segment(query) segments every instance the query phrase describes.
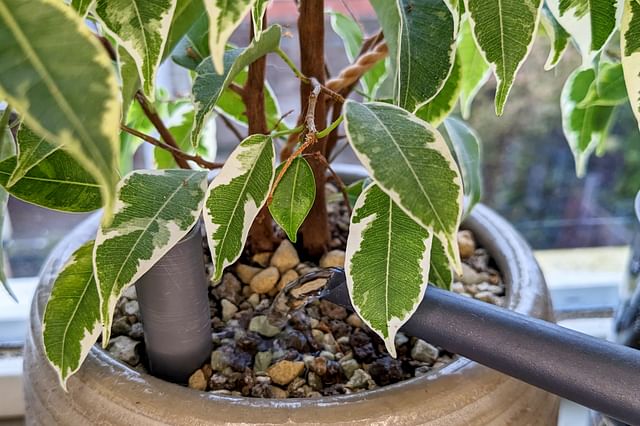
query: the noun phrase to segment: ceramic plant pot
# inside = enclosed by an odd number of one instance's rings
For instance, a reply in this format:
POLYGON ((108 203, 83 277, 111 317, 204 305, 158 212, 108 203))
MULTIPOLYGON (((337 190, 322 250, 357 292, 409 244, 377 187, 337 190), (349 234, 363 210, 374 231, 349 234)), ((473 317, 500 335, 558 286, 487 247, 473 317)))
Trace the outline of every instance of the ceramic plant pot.
MULTIPOLYGON (((312 399, 258 399, 224 396, 192 390, 131 369, 95 345, 80 371, 68 381, 68 393, 61 388, 55 373, 46 360, 42 340, 42 317, 52 284, 58 272, 74 250, 95 235, 99 219, 94 216, 81 225, 54 249, 43 271, 31 311, 29 336, 25 345, 24 378, 28 424, 59 425, 149 425, 153 424, 192 425, 222 424, 231 425, 311 424, 392 425, 533 425, 548 426, 556 423, 559 398, 464 358, 459 358, 445 367, 430 374, 373 390, 354 394, 312 399)), ((488 250, 502 273, 507 289, 507 308, 537 318, 552 320, 552 309, 544 279, 529 247, 507 222, 485 206, 478 205, 463 226, 473 231, 479 244, 488 250)), ((345 181, 363 176, 360 167, 339 167, 345 181)), ((496 342, 496 350, 500 350, 500 342, 496 342)))

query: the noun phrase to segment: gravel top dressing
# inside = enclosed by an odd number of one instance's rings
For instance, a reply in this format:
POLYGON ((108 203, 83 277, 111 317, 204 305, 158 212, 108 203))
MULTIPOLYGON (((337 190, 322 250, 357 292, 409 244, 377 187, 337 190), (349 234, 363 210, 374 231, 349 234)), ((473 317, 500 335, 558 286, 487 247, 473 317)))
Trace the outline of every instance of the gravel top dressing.
MULTIPOLYGON (((332 230, 331 250, 316 263, 301 260, 294 246, 286 238, 274 252, 245 253, 235 265, 229 268, 219 283, 212 283, 209 293, 214 348, 209 361, 191 375, 188 386, 201 391, 209 391, 219 394, 265 398, 304 398, 353 393, 376 388, 426 374, 451 362, 456 356, 421 340, 398 332, 396 339, 398 358, 392 358, 385 349, 382 341, 362 323, 358 316, 328 301, 316 300, 288 313, 288 319, 277 320, 277 304, 272 308, 273 300, 285 286, 299 277, 322 268, 343 266, 346 238, 349 222, 348 212, 342 203, 330 203, 328 208, 332 230)), ((458 237, 464 272, 463 277, 455 277, 451 291, 497 305, 504 305, 505 287, 485 249, 477 248, 472 232, 460 230, 458 237)), ((113 337, 107 349, 112 355, 135 368, 145 372, 144 336, 134 287, 130 287, 118 303, 112 329, 113 337)), ((323 280, 306 284, 314 286, 323 284, 323 280)), ((210 261, 206 249, 205 254, 209 269, 210 261)))

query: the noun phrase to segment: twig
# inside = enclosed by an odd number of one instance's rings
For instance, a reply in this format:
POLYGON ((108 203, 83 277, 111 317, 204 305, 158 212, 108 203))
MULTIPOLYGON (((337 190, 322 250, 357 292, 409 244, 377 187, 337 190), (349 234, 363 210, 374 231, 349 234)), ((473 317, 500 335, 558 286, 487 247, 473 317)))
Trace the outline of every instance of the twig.
MULTIPOLYGON (((153 109, 149 102, 141 91, 137 91, 135 95, 136 99, 140 105, 146 117, 148 118, 159 133, 163 141, 168 145, 176 149, 177 151, 181 151, 174 137, 164 124, 160 117, 153 109)), ((184 158, 180 157, 176 151, 170 151, 179 167, 185 169, 190 169, 191 167, 184 158)))
MULTIPOLYGON (((348 141, 344 143, 336 150, 336 151, 332 153, 333 155, 327 160, 331 163, 336 160, 339 155, 349 146, 349 142, 348 141)), ((342 138, 346 137, 345 135, 341 135, 336 138, 336 140, 342 139, 342 138)))
POLYGON ((303 154, 303 157, 313 157, 319 161, 324 164, 331 174, 334 181, 343 195, 343 199, 348 210, 349 216, 351 216, 352 212, 346 186, 343 181, 340 177, 331 167, 329 163, 324 156, 323 156, 318 152, 312 152, 314 153, 303 154))
POLYGON ((242 95, 243 97, 245 92, 244 88, 237 84, 233 82, 228 86, 229 89, 242 97, 242 95))
MULTIPOLYGON (((312 85, 311 79, 303 74, 286 54, 282 49, 278 48, 276 52, 285 63, 286 63, 296 76, 299 79, 306 84, 312 85)), ((340 103, 344 103, 345 101, 344 97, 335 91, 329 88, 324 85, 320 85, 320 90, 331 98, 335 101, 340 103)))
POLYGON ((280 125, 285 118, 294 112, 294 110, 292 109, 283 114, 274 125, 272 129, 272 131, 275 131, 280 125))
POLYGON ((244 138, 240 132, 235 126, 233 122, 223 113, 218 114, 218 115, 223 122, 223 123, 236 137, 240 142, 244 140, 244 138))
POLYGON ((105 37, 95 34, 94 34, 97 38, 98 40, 103 46, 107 52, 107 53, 112 61, 117 61, 117 54, 115 49, 108 39, 105 37))
POLYGON ((148 143, 171 152, 174 156, 178 156, 185 161, 190 160, 203 167, 211 170, 220 168, 225 163, 218 163, 210 162, 197 155, 193 155, 186 153, 178 148, 175 148, 163 142, 128 126, 121 124, 120 129, 143 140, 148 143))

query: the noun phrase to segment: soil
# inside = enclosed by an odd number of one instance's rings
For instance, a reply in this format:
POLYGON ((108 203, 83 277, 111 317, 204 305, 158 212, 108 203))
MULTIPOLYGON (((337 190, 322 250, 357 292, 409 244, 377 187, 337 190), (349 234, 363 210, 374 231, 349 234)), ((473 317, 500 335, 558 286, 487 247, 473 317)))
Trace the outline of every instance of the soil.
MULTIPOLYGON (((266 398, 303 398, 354 393, 377 388, 432 372, 452 362, 456 356, 419 339, 399 333, 396 338, 397 358, 392 358, 387 352, 381 339, 367 328, 356 315, 328 301, 316 300, 291 313, 285 322, 269 321, 273 299, 285 285, 303 275, 323 267, 342 267, 349 220, 347 209, 332 187, 327 189, 329 202, 328 207, 332 236, 330 251, 320 259, 301 259, 294 246, 285 238, 275 252, 245 253, 236 264, 228 268, 220 282, 211 284, 209 295, 214 348, 211 359, 191 376, 188 386, 198 390, 229 395, 266 398)), ((485 250, 477 246, 471 231, 460 231, 458 238, 464 271, 463 276, 455 278, 452 291, 490 303, 504 305, 505 289, 502 279, 485 250)), ((144 338, 134 287, 130 287, 119 301, 112 331, 113 338, 108 349, 111 354, 139 370, 144 371, 144 338)), ((203 244, 209 274, 211 263, 204 238, 203 244)))

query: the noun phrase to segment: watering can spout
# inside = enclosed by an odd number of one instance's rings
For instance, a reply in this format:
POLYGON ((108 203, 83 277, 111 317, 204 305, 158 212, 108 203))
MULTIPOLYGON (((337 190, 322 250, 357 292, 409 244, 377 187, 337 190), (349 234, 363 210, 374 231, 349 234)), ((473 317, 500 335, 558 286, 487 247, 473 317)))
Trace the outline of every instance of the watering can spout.
MULTIPOLYGON (((541 320, 528 317, 512 311, 434 287, 430 285, 417 311, 401 329, 406 334, 417 337, 535 386, 603 413, 631 425, 640 425, 640 351, 581 333, 541 320)), ((322 297, 353 311, 348 292, 343 270, 335 269, 329 279, 322 297)))

